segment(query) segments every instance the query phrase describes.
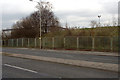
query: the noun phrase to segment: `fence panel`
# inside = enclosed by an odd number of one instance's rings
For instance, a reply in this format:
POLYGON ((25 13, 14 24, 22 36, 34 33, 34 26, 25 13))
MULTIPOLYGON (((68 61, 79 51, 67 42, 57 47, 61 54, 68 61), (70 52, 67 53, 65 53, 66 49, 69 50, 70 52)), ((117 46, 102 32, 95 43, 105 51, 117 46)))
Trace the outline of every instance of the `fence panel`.
POLYGON ((19 38, 18 41, 18 47, 22 47, 22 38, 19 38))
POLYGON ((33 38, 29 38, 29 46, 30 48, 34 48, 35 46, 35 39, 33 38))
POLYGON ((17 39, 11 39, 13 40, 12 44, 13 46, 11 47, 17 47, 17 39))
POLYGON ((13 45, 12 41, 13 43, 12 39, 9 39, 8 42, 8 47, 12 47, 13 46, 12 43, 13 45))
POLYGON ((63 49, 64 47, 64 39, 63 41, 64 37, 54 37, 54 48, 57 49, 63 49))
MULTIPOLYGON (((82 36, 78 37, 69 36, 65 37, 46 37, 42 38, 42 48, 46 48, 53 49, 53 48, 58 49, 71 49, 86 50, 93 50, 94 47, 94 50, 101 51, 112 51, 116 52, 118 51, 119 43, 118 37, 114 36, 116 37, 99 36, 93 37, 95 38, 88 36, 82 36), (93 42, 94 40, 94 44, 93 46, 93 42)), ((20 38, 18 39, 13 39, 3 40, 3 46, 8 47, 25 47, 40 48, 40 39, 38 38, 34 39, 36 38, 20 38)))
POLYGON ((81 36, 83 37, 79 37, 79 49, 82 50, 91 50, 92 48, 92 37, 87 37, 81 36))
POLYGON ((3 40, 2 43, 3 48, 4 47, 8 46, 8 40, 3 40))
POLYGON ((65 44, 64 48, 67 49, 77 49, 77 37, 73 37, 70 36, 66 37, 65 38, 65 44))
POLYGON ((119 42, 118 37, 113 37, 113 51, 117 52, 119 48, 119 42))
POLYGON ((23 47, 28 47, 28 39, 27 38, 23 38, 23 47))
POLYGON ((43 38, 42 39, 42 48, 52 48, 52 37, 45 37, 43 38))
POLYGON ((40 39, 38 38, 36 38, 36 48, 40 48, 40 39))
POLYGON ((102 51, 111 51, 111 37, 104 37, 100 36, 102 37, 95 37, 95 50, 102 51))

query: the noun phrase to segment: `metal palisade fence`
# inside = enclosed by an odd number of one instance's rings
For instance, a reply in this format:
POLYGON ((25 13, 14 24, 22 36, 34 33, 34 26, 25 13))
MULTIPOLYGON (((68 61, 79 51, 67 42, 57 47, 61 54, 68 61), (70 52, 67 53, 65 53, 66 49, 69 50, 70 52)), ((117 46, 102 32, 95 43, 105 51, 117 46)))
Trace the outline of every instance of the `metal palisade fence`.
MULTIPOLYGON (((97 51, 110 51, 117 52, 118 50, 118 38, 117 36, 113 37, 101 36, 97 36, 93 37, 89 36, 81 36, 79 37, 75 36, 77 37, 73 36, 68 36, 66 37, 43 37, 42 40, 42 49, 60 49, 75 50, 85 50, 90 51, 88 50, 97 51)), ((13 39, 3 40, 2 42, 2 46, 5 47, 19 47, 34 48, 40 48, 40 42, 39 38, 20 38, 18 39, 13 39)))

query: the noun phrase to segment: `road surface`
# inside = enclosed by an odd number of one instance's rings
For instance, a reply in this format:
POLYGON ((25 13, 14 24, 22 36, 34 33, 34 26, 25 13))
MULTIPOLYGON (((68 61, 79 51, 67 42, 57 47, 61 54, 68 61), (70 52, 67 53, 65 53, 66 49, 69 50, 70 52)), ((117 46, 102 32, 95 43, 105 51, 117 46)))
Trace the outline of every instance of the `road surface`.
POLYGON ((55 63, 46 62, 42 61, 38 61, 25 59, 12 57, 3 56, 3 65, 2 63, 3 67, 3 78, 117 78, 118 76, 119 75, 115 72, 112 72, 108 71, 100 70, 89 68, 80 67, 68 65, 61 64, 55 63))
POLYGON ((67 59, 78 60, 82 60, 95 62, 110 63, 114 64, 118 64, 118 57, 110 56, 103 56, 91 55, 81 54, 77 53, 79 54, 71 53, 67 53, 59 52, 51 51, 39 50, 35 49, 37 50, 27 49, 23 49, 9 48, 3 48, 2 51, 5 52, 11 53, 24 54, 32 55, 37 56, 51 57, 60 58, 67 59))

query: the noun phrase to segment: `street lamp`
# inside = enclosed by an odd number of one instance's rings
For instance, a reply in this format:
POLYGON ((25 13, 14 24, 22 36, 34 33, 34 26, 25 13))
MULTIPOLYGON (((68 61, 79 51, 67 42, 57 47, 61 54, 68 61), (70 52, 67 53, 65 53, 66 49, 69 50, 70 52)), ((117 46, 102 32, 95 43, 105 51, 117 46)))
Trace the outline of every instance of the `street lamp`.
POLYGON ((99 21, 99 28, 100 26, 100 21, 101 15, 98 15, 99 21))
MULTIPOLYGON (((51 10, 52 8, 51 4, 48 2, 44 2, 40 0, 41 1, 37 2, 39 6, 38 9, 39 9, 40 19, 40 33, 39 37, 40 41, 40 49, 42 49, 42 32, 41 29, 42 31, 41 26, 42 26, 41 23, 42 21, 41 16, 41 12, 42 8, 46 8, 47 10, 51 10)), ((28 1, 32 1, 34 0, 30 0, 28 1)), ((36 2, 35 0, 34 2, 36 2)))
MULTIPOLYGON (((37 2, 40 7, 39 8, 40 20, 40 32, 39 36, 40 42, 40 49, 42 49, 42 40, 41 27, 41 8, 42 4, 41 6, 41 0, 38 2, 37 2)), ((28 1, 32 1, 34 0, 30 0, 28 1)))

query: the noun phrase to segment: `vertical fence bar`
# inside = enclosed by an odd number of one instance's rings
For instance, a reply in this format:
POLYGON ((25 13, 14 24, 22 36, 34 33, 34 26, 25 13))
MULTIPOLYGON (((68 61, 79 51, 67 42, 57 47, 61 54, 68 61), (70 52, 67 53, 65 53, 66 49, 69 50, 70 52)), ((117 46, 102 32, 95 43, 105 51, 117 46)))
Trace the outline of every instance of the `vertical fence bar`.
POLYGON ((52 37, 52 48, 54 49, 55 48, 54 43, 55 40, 54 39, 56 38, 52 37))
POLYGON ((6 46, 9 46, 8 42, 8 38, 6 41, 6 44, 7 42, 6 46))
POLYGON ((18 46, 18 38, 17 40, 17 48, 18 46))
POLYGON ((45 38, 46 37, 42 38, 42 47, 44 50, 45 42, 45 38))
POLYGON ((79 37, 77 37, 77 49, 79 49, 79 37))
POLYGON ((13 45, 8 43, 10 43, 11 39, 9 42, 9 39, 7 39, 8 44, 7 42, 8 47, 9 46, 11 46, 13 45))
POLYGON ((64 48, 65 50, 65 45, 66 41, 65 40, 66 40, 64 36, 63 40, 64 39, 64 48))
POLYGON ((5 40, 2 40, 2 45, 0 46, 4 46, 5 44, 5 40))
POLYGON ((2 46, 6 45, 5 44, 5 40, 2 40, 2 46))
POLYGON ((13 40, 15 39, 12 39, 12 48, 13 46, 13 40))
POLYGON ((95 47, 95 37, 92 37, 92 51, 94 51, 95 47))
POLYGON ((8 40, 6 40, 6 46, 10 46, 8 44, 8 40))
POLYGON ((7 44, 5 45, 9 46, 9 42, 7 38, 7 44))
POLYGON ((36 47, 36 37, 34 41, 35 41, 35 49, 36 47))
POLYGON ((9 46, 7 44, 7 40, 5 40, 5 46, 9 46))
POLYGON ((7 44, 7 40, 5 40, 5 46, 9 46, 7 44))
POLYGON ((110 43, 111 47, 111 51, 113 51, 113 38, 111 37, 110 41, 111 39, 110 43))
POLYGON ((28 39, 28 48, 29 46, 29 37, 28 39))
POLYGON ((22 48, 23 46, 23 37, 22 39, 22 48))

